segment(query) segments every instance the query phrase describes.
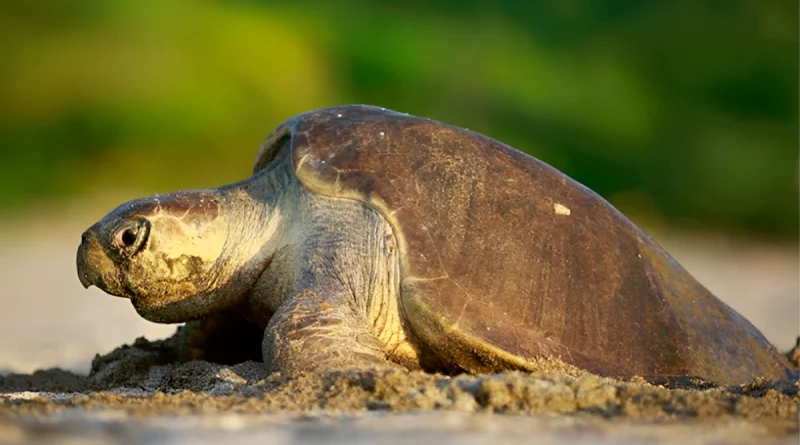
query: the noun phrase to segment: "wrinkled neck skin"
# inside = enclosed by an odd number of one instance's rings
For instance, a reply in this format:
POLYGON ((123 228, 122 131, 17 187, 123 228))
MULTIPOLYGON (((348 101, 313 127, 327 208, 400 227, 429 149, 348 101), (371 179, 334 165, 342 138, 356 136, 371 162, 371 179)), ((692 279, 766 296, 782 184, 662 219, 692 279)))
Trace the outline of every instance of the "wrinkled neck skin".
MULTIPOLYGON (((280 162, 275 168, 260 171, 244 181, 201 192, 191 192, 215 196, 218 207, 217 216, 213 223, 213 237, 219 239, 222 245, 216 258, 195 287, 195 295, 182 295, 174 291, 175 297, 168 297, 155 305, 152 300, 132 298, 135 309, 142 317, 154 322, 167 323, 184 322, 202 318, 221 311, 235 308, 241 304, 270 263, 274 252, 284 242, 288 216, 293 207, 292 188, 287 186, 289 174, 280 162)), ((170 195, 163 195, 162 199, 169 199, 170 195)))
POLYGON ((378 212, 360 201, 342 198, 327 197, 308 191, 294 175, 289 175, 282 204, 277 207, 281 209, 281 228, 269 250, 273 252, 270 264, 238 307, 240 315, 255 325, 265 329, 276 312, 299 293, 309 289, 333 312, 348 320, 369 324, 373 334, 385 347, 392 359, 410 368, 419 368, 416 348, 411 345, 399 306, 399 285, 400 275, 399 256, 392 228, 378 212))

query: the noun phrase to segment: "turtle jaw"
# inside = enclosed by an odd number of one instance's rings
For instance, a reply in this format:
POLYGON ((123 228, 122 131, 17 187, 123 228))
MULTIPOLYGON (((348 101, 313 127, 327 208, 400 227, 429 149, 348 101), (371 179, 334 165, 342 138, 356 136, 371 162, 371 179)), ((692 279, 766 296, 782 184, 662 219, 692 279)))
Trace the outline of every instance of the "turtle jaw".
POLYGON ((101 245, 96 234, 90 229, 85 232, 82 236, 82 241, 78 249, 77 256, 77 267, 78 277, 83 287, 87 289, 91 286, 95 286, 109 294, 120 297, 127 298, 123 290, 116 265, 108 256, 101 245))

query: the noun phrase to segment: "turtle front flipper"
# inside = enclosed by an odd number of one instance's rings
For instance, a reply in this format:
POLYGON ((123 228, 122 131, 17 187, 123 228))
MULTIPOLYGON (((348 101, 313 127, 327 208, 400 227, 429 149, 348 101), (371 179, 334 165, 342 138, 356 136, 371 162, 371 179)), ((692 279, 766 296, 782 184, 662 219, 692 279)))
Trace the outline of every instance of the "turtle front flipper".
POLYGON ((280 307, 270 321, 263 340, 263 356, 268 372, 279 372, 290 375, 294 375, 304 372, 324 372, 337 371, 405 369, 388 360, 384 346, 371 330, 365 316, 360 316, 346 303, 342 295, 336 291, 303 289, 280 307))

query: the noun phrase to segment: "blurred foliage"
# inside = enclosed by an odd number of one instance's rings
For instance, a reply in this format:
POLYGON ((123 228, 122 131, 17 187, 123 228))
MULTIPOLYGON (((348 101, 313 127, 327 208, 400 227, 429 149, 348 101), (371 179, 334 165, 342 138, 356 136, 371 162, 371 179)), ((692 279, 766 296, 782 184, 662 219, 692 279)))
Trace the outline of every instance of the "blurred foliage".
POLYGON ((148 192, 216 185, 246 177, 260 142, 281 121, 302 111, 344 103, 368 103, 440 120, 484 133, 540 158, 596 190, 626 212, 638 218, 796 239, 798 227, 798 7, 794 0, 622 0, 603 2, 584 0, 343 1, 42 0, 29 2, 3 2, 0 6, 0 93, 3 99, 0 105, 0 211, 10 212, 31 202, 115 189, 148 192))

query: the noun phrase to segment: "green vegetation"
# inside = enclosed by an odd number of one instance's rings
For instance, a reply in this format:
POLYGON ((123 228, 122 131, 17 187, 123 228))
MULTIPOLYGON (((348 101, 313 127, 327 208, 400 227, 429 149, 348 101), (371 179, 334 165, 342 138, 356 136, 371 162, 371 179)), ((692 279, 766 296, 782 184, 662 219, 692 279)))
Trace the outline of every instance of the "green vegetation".
POLYGON ((474 129, 537 156, 589 186, 632 215, 661 222, 796 239, 798 226, 798 6, 795 0, 726 0, 620 1, 558 0, 543 2, 500 0, 373 2, 365 1, 274 1, 42 0, 35 2, 4 2, 0 8, 0 49, 4 58, 0 76, 0 212, 16 211, 29 202, 117 188, 146 192, 213 185, 242 178, 248 173, 259 142, 281 121, 301 111, 342 103, 370 103, 474 129))

